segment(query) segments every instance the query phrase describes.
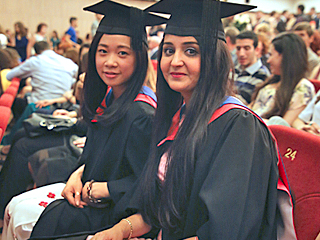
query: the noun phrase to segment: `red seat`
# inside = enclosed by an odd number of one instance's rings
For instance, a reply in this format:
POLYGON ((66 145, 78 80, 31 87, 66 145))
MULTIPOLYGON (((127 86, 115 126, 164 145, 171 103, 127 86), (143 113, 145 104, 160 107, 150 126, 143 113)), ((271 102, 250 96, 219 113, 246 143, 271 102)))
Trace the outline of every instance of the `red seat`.
POLYGON ((268 126, 277 140, 282 159, 286 169, 290 186, 295 200, 294 211, 294 222, 298 240, 306 240, 315 239, 320 230, 320 156, 320 137, 306 132, 288 127, 277 125, 268 126))
POLYGON ((315 92, 317 93, 320 88, 320 80, 313 79, 309 79, 310 82, 313 83, 313 84, 315 88, 315 92))
POLYGON ((16 97, 8 93, 3 93, 0 98, 0 106, 5 106, 11 108, 12 105, 15 98, 16 97))
POLYGON ((5 94, 6 93, 10 94, 15 97, 17 94, 19 86, 11 85, 14 84, 15 83, 10 83, 12 84, 5 90, 5 94))
POLYGON ((20 79, 16 80, 18 78, 14 78, 11 82, 10 86, 14 86, 18 88, 19 88, 20 83, 20 79))
POLYGON ((0 106, 0 128, 3 132, 3 135, 6 130, 7 126, 9 122, 11 111, 12 110, 8 107, 4 106, 0 106))

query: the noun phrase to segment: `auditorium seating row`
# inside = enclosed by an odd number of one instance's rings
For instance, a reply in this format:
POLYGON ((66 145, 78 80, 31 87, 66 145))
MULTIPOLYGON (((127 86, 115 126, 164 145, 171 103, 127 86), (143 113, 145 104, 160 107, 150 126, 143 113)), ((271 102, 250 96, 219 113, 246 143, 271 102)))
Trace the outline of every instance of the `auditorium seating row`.
POLYGON ((19 87, 20 83, 20 79, 18 78, 13 78, 10 85, 6 90, 0 97, 0 143, 2 139, 2 138, 5 133, 7 126, 9 123, 11 111, 11 107, 18 92, 19 87))

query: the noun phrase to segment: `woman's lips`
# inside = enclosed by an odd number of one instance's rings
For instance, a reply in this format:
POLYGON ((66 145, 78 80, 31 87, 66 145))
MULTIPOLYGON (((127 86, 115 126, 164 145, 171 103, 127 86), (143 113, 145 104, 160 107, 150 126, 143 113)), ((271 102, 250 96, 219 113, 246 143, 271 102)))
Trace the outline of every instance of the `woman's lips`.
POLYGON ((117 77, 118 73, 110 72, 105 72, 106 77, 110 78, 114 78, 117 77))
POLYGON ((186 76, 186 74, 185 73, 177 72, 171 72, 170 75, 175 78, 180 78, 184 76, 186 76))

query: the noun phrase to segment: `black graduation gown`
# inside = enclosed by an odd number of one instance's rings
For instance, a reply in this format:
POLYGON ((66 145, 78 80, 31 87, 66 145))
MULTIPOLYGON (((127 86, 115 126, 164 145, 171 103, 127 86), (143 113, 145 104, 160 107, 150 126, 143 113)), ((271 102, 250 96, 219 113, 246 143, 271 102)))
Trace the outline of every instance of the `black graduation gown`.
MULTIPOLYGON (((276 239, 277 182, 278 178, 277 156, 275 147, 268 129, 254 116, 245 110, 233 109, 224 114, 208 125, 207 139, 198 154, 194 173, 192 190, 186 210, 186 216, 183 230, 176 233, 171 232, 167 229, 163 229, 163 240, 180 239, 197 236, 201 239, 235 240, 250 239, 276 239)), ((168 141, 159 147, 159 151, 163 152, 172 142, 168 141)))
POLYGON ((90 231, 96 231, 101 228, 116 223, 119 219, 113 218, 113 209, 126 192, 132 188, 135 181, 140 175, 148 156, 150 142, 152 122, 155 109, 147 103, 138 101, 133 103, 126 115, 118 122, 112 126, 107 128, 98 123, 92 123, 89 127, 86 145, 80 162, 85 163, 85 167, 82 180, 84 183, 91 180, 108 182, 108 189, 110 193, 110 200, 107 208, 96 208, 88 206, 82 209, 76 208, 71 205, 65 200, 58 200, 51 203, 41 215, 32 232, 31 237, 36 239, 42 236, 59 236, 67 234, 90 231))

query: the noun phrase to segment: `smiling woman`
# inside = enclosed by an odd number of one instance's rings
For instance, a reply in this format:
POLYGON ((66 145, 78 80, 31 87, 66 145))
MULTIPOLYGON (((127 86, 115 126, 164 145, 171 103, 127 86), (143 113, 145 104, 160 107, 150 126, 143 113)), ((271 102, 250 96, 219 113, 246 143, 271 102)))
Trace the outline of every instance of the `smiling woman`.
MULTIPOLYGON (((165 32, 164 40, 159 49, 159 63, 157 84, 158 106, 156 111, 151 152, 137 189, 130 194, 134 196, 128 205, 127 212, 134 206, 139 209, 139 213, 126 218, 111 228, 96 234, 93 240, 113 239, 128 239, 146 234, 152 229, 157 230, 162 229, 162 239, 169 240, 183 239, 187 240, 208 239, 277 239, 277 184, 278 180, 277 154, 272 137, 267 128, 259 118, 244 107, 240 109, 234 106, 242 103, 230 96, 232 83, 228 78, 232 64, 230 54, 227 48, 220 18, 250 9, 252 7, 211 0, 162 0, 147 10, 158 13, 172 13, 165 32)), ((290 225, 291 236, 282 239, 294 239, 293 225, 290 225)), ((286 200, 290 203, 289 194, 284 193, 286 200)), ((284 231, 279 231, 279 239, 284 231)), ((285 176, 280 173, 284 180, 285 176)))
POLYGON ((15 197, 11 202, 19 205, 9 203, 7 214, 6 224, 12 228, 6 228, 6 233, 12 238, 16 236, 20 239, 28 238, 36 220, 44 210, 30 237, 35 239, 44 238, 55 239, 64 234, 76 234, 80 232, 94 232, 107 225, 113 225, 121 218, 114 215, 115 208, 126 215, 122 202, 126 197, 130 200, 131 196, 126 194, 134 185, 141 173, 148 156, 151 136, 151 129, 156 103, 156 97, 152 90, 144 85, 148 69, 148 59, 145 26, 164 23, 165 19, 151 15, 138 9, 125 6, 109 0, 105 0, 84 9, 93 12, 104 14, 90 48, 88 66, 84 83, 84 102, 81 110, 84 118, 88 125, 87 141, 80 159, 78 168, 72 173, 64 187, 61 194, 64 198, 53 202, 47 206, 48 201, 44 204, 44 200, 34 199, 30 201, 30 195, 44 191, 50 191, 51 185, 15 197), (23 209, 29 213, 24 215, 33 217, 27 225, 15 227, 15 221, 13 213, 15 209, 23 209))

